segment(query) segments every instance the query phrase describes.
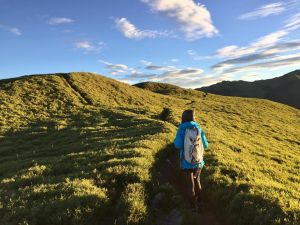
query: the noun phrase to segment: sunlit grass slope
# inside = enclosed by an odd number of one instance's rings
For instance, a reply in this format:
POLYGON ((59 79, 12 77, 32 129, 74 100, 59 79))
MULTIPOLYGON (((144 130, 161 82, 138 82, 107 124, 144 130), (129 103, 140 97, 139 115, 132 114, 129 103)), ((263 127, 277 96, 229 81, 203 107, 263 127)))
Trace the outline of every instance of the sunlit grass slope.
POLYGON ((225 210, 236 224, 296 224, 299 219, 300 177, 299 173, 300 147, 299 137, 300 129, 300 111, 287 106, 264 100, 218 96, 172 86, 169 91, 168 85, 158 85, 152 82, 151 92, 90 73, 72 73, 68 74, 38 75, 0 81, 0 224, 140 224, 153 222, 149 217, 149 188, 153 182, 150 171, 155 163, 155 154, 160 151, 173 140, 176 127, 170 123, 161 121, 159 115, 163 108, 170 108, 175 118, 174 124, 178 125, 182 109, 193 108, 197 110, 199 121, 206 132, 210 143, 210 149, 207 153, 207 168, 203 175, 205 179, 204 187, 219 206, 225 210))
POLYGON ((0 195, 0 224, 109 224, 142 223, 147 217, 148 211, 146 200, 145 186, 151 179, 149 170, 152 166, 155 153, 164 147, 171 138, 171 125, 156 119, 163 104, 167 104, 170 98, 162 98, 157 95, 102 77, 90 74, 56 74, 24 77, 0 82, 0 99, 1 103, 0 118, 1 123, 0 152, 0 174, 1 178, 0 195), (146 102, 158 102, 153 107, 146 102))
MULTIPOLYGON (((197 118, 206 132, 210 145, 210 150, 206 152, 207 166, 203 175, 205 183, 204 187, 208 194, 212 196, 216 206, 222 207, 230 218, 237 224, 300 224, 300 172, 300 111, 291 107, 266 100, 250 99, 235 97, 226 97, 210 94, 206 95, 193 90, 177 91, 164 91, 169 95, 186 99, 190 99, 190 107, 197 111, 197 118)), ((161 84, 149 83, 143 84, 143 88, 150 89, 155 92, 161 92, 161 84)), ((174 90, 174 86, 170 86, 170 90, 174 90)))

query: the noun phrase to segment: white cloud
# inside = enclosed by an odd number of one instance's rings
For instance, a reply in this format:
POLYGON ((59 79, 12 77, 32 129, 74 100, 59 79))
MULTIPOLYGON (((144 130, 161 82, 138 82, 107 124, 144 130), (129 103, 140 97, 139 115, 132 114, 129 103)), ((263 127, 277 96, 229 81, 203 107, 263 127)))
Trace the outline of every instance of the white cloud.
POLYGON ((147 30, 141 30, 139 29, 133 24, 125 18, 118 18, 114 20, 116 21, 115 22, 119 31, 126 37, 130 39, 134 39, 139 40, 146 38, 155 38, 161 36, 169 36, 171 32, 167 31, 147 30))
MULTIPOLYGON (((298 40, 284 43, 282 40, 289 35, 290 32, 300 27, 300 13, 292 15, 289 19, 285 21, 285 25, 281 29, 261 37, 250 43, 246 46, 229 45, 219 49, 215 52, 214 57, 225 58, 231 58, 242 57, 251 54, 262 53, 269 54, 273 54, 290 50, 293 45, 296 49, 299 47, 298 40)), ((189 50, 187 53, 195 60, 204 59, 201 57, 193 50, 189 50)), ((287 5, 291 5, 295 4, 292 0, 287 5)))
POLYGON ((212 56, 202 56, 198 54, 195 50, 191 49, 185 52, 194 60, 199 60, 210 59, 214 57, 212 56))
POLYGON ((174 66, 165 66, 155 65, 152 63, 148 65, 144 68, 147 70, 160 71, 165 73, 162 74, 157 76, 162 77, 174 77, 189 76, 189 77, 201 74, 204 72, 202 69, 189 67, 184 69, 181 69, 174 66))
MULTIPOLYGON (((231 45, 229 46, 228 46, 221 48, 216 51, 216 55, 222 57, 229 57, 236 56, 236 53, 237 49, 239 52, 244 48, 239 48, 239 47, 235 45, 231 45)), ((241 55, 241 53, 238 53, 237 55, 241 55)))
POLYGON ((173 71, 177 68, 173 66, 160 66, 151 64, 147 66, 144 68, 148 70, 163 71, 173 71))
POLYGON ((223 62, 220 62, 216 64, 211 66, 211 69, 213 69, 213 72, 218 73, 222 73, 227 70, 227 69, 232 68, 233 64, 231 64, 223 62))
MULTIPOLYGON (((300 65, 300 55, 283 55, 281 54, 294 52, 300 50, 300 40, 294 40, 284 41, 292 31, 300 27, 300 13, 297 14, 291 15, 289 19, 285 21, 283 27, 279 30, 259 38, 248 45, 240 47, 241 46, 233 45, 227 46, 216 51, 215 56, 223 59, 224 60, 210 67, 215 73, 222 74, 238 74, 242 75, 242 73, 256 73, 257 71, 287 68, 300 65)), ((295 2, 289 1, 289 7, 295 2)))
POLYGON ((166 13, 168 17, 174 18, 179 25, 181 30, 185 35, 188 40, 194 40, 205 37, 211 37, 218 34, 218 30, 214 26, 212 22, 210 13, 205 6, 200 4, 201 3, 196 3, 192 0, 140 0, 149 5, 153 11, 166 13))
POLYGON ((173 84, 178 85, 184 87, 199 87, 201 79, 203 78, 204 71, 202 69, 189 67, 184 69, 171 66, 163 66, 155 65, 150 62, 145 60, 141 60, 143 64, 146 71, 150 71, 152 72, 138 71, 137 69, 129 67, 128 65, 119 63, 120 64, 115 64, 108 62, 104 60, 98 60, 98 62, 104 64, 107 70, 110 75, 115 75, 118 80, 132 84, 132 83, 136 83, 146 81, 161 82, 173 84))
POLYGON ((75 43, 75 47, 79 49, 81 49, 87 52, 94 52, 99 53, 102 49, 104 44, 103 42, 99 42, 96 44, 94 44, 86 40, 81 40, 83 41, 79 41, 75 43))
MULTIPOLYGON (((234 71, 235 64, 248 63, 260 60, 264 61, 253 65, 268 65, 266 64, 269 60, 270 65, 278 66, 282 64, 282 62, 277 62, 271 61, 280 54, 290 51, 295 51, 300 49, 300 40, 292 40, 284 42, 282 40, 293 30, 300 27, 300 13, 298 13, 293 15, 286 21, 284 26, 279 30, 259 38, 251 43, 247 46, 243 46, 241 47, 234 45, 227 46, 217 50, 214 56, 227 59, 212 66, 211 68, 218 72, 227 71, 234 71)), ((245 66, 241 66, 243 67, 238 67, 240 71, 249 67, 245 66)), ((292 0, 288 4, 290 5, 295 4, 292 0)), ((254 67, 249 65, 252 69, 254 67)))
POLYGON ((179 59, 175 58, 170 59, 169 61, 174 63, 179 62, 179 59))
POLYGON ((128 80, 132 80, 136 82, 148 81, 168 83, 173 84, 184 87, 197 87, 200 85, 200 81, 204 72, 202 69, 198 68, 194 68, 190 67, 182 69, 183 68, 179 68, 172 66, 163 66, 155 65, 151 63, 151 65, 145 65, 145 70, 155 71, 150 73, 145 72, 141 72, 135 71, 135 73, 131 73, 130 75, 125 78, 128 80))
POLYGON ((277 69, 287 67, 296 66, 300 64, 300 53, 294 53, 296 54, 292 54, 274 57, 270 60, 265 62, 261 62, 253 64, 242 66, 238 67, 230 68, 224 71, 224 73, 229 73, 246 72, 248 71, 249 72, 265 69, 271 70, 272 69, 277 69))
POLYGON ((200 79, 199 82, 200 83, 196 83, 198 84, 192 87, 196 88, 199 88, 204 86, 208 86, 225 80, 232 80, 233 74, 218 74, 216 75, 207 75, 200 79))
POLYGON ((89 43, 91 42, 85 41, 78 41, 80 42, 76 42, 75 44, 77 48, 88 50, 90 50, 94 47, 89 43))
POLYGON ((140 60, 140 63, 145 66, 148 66, 152 64, 152 62, 145 60, 140 60))
POLYGON ((112 75, 127 75, 135 73, 137 73, 137 71, 133 68, 131 68, 124 64, 115 64, 108 62, 104 60, 98 60, 98 62, 104 64, 106 69, 107 69, 109 74, 112 75))
POLYGON ((19 28, 13 27, 2 25, 0 23, 0 29, 7 31, 17 36, 21 36, 22 34, 22 33, 19 28))
POLYGON ((9 28, 9 31, 14 34, 18 36, 21 36, 22 34, 22 33, 18 28, 12 27, 14 28, 9 28))
POLYGON ((300 50, 300 40, 291 40, 293 41, 286 42, 282 42, 275 45, 265 50, 264 52, 268 54, 280 53, 290 51, 300 50))
POLYGON ((251 12, 246 13, 238 17, 239 19, 244 20, 249 20, 266 17, 272 15, 276 15, 281 13, 286 10, 284 3, 280 2, 275 2, 277 3, 274 3, 263 5, 257 9, 251 12))
POLYGON ((288 32, 284 30, 281 30, 274 32, 264 36, 260 38, 251 44, 252 47, 257 48, 264 48, 269 47, 273 45, 279 41, 279 40, 289 34, 288 33, 288 32))
POLYGON ((277 31, 261 37, 247 46, 241 47, 234 45, 227 46, 217 50, 216 55, 223 58, 227 58, 238 57, 243 56, 248 54, 252 54, 256 52, 261 51, 275 45, 277 43, 284 37, 289 33, 285 30, 281 30, 277 31))
POLYGON ((294 30, 299 28, 300 26, 300 13, 298 13, 293 15, 284 23, 286 23, 285 28, 290 31, 290 30, 294 30))
POLYGON ((121 70, 126 71, 128 68, 128 66, 124 64, 109 64, 111 65, 107 65, 107 68, 115 70, 121 70))
POLYGON ((111 63, 107 61, 99 59, 98 62, 103 64, 106 65, 110 65, 111 63))
POLYGON ((63 17, 53 17, 55 18, 51 18, 48 20, 48 24, 51 25, 55 25, 66 24, 74 22, 74 20, 69 18, 63 17))
POLYGON ((193 68, 189 67, 185 69, 177 69, 177 68, 171 71, 169 71, 165 73, 162 75, 163 79, 169 78, 173 79, 174 78, 181 78, 188 79, 199 78, 199 75, 203 74, 204 71, 203 70, 198 68, 193 68))
POLYGON ((172 84, 183 87, 190 88, 194 88, 199 87, 203 78, 203 70, 198 68, 191 68, 181 69, 177 68, 172 71, 168 71, 161 74, 151 74, 145 77, 148 81, 159 82, 172 84))
MULTIPOLYGON (((216 57, 226 59, 212 66, 213 71, 219 73, 224 73, 249 72, 253 72, 254 69, 259 70, 268 68, 276 68, 287 67, 292 66, 299 63, 298 57, 288 58, 290 59, 284 59, 280 58, 283 53, 291 51, 296 51, 300 49, 300 41, 298 40, 283 41, 288 35, 291 31, 296 29, 300 27, 300 13, 298 13, 293 15, 286 21, 284 26, 279 30, 259 38, 251 43, 247 46, 243 46, 241 47, 234 45, 227 46, 217 50, 215 54, 216 57), (259 62, 252 64, 248 64, 253 62, 258 60, 259 62), (235 66, 238 64, 247 64, 242 66, 235 66)), ((289 2, 290 5, 295 3, 293 2, 289 2)))
POLYGON ((242 80, 249 81, 259 80, 260 78, 258 74, 250 73, 248 74, 243 75, 239 78, 242 80))

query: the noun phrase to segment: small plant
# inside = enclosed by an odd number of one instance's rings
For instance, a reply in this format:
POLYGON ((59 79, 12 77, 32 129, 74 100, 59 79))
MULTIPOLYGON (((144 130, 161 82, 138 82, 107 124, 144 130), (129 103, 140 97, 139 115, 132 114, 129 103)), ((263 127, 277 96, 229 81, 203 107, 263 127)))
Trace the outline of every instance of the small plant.
POLYGON ((176 123, 174 112, 171 108, 165 108, 167 107, 163 108, 162 112, 160 113, 159 118, 163 121, 169 122, 174 124, 176 123))

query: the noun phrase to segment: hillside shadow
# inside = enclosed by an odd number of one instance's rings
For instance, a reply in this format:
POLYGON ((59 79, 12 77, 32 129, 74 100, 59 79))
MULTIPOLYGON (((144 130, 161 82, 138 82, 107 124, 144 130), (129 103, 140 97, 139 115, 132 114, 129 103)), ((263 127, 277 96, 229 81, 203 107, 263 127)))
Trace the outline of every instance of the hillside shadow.
POLYGON ((142 157, 142 153, 131 150, 140 139, 142 135, 146 135, 157 132, 157 128, 148 120, 137 119, 132 116, 111 111, 87 111, 68 116, 68 123, 63 125, 59 122, 62 118, 55 118, 51 120, 34 122, 28 127, 18 131, 7 131, 0 140, 0 155, 1 201, 0 216, 4 223, 18 224, 26 221, 31 224, 113 224, 121 217, 123 212, 118 205, 124 189, 129 183, 141 182, 139 171, 135 171, 136 159, 142 157), (124 168, 121 172, 119 168, 124 168))
MULTIPOLYGON (((181 213, 182 222, 181 224, 195 224, 209 225, 213 224, 218 225, 225 225, 230 224, 226 218, 217 210, 214 207, 210 202, 209 196, 204 192, 202 196, 205 205, 200 214, 191 212, 190 208, 186 186, 183 180, 184 175, 180 169, 179 160, 179 151, 175 148, 173 144, 169 144, 166 148, 159 152, 156 156, 156 161, 152 169, 153 184, 152 202, 148 203, 152 205, 152 210, 153 218, 157 218, 157 221, 164 220, 162 221, 172 220, 172 216, 170 219, 170 213, 177 211, 181 213), (156 202, 158 196, 164 196, 160 198, 158 203, 156 202)), ((206 176, 205 171, 202 171, 201 180, 206 176)))
POLYGON ((256 224, 286 224, 285 219, 288 218, 293 219, 293 214, 288 215, 282 210, 278 203, 264 198, 251 192, 251 186, 247 184, 235 182, 237 179, 238 175, 236 171, 226 168, 219 168, 221 167, 216 158, 211 154, 206 154, 206 163, 209 167, 206 169, 202 179, 205 194, 209 197, 210 204, 221 213, 225 216, 227 216, 233 224, 243 224, 247 225, 256 224), (234 181, 229 185, 227 185, 214 179, 217 169, 223 175, 234 181))
MULTIPOLYGON (((152 218, 158 218, 157 209, 153 208, 153 203, 159 210, 163 210, 167 213, 174 209, 178 209, 185 214, 183 224, 202 224, 206 225, 215 224, 259 224, 263 225, 268 224, 285 224, 285 218, 293 219, 293 214, 287 215, 280 207, 277 202, 270 201, 260 196, 250 193, 250 187, 246 184, 240 184, 234 183, 229 186, 225 186, 220 182, 213 180, 215 169, 219 167, 218 162, 210 153, 207 153, 205 158, 208 169, 204 168, 201 174, 201 181, 203 192, 204 207, 200 215, 188 213, 188 206, 186 190, 179 167, 179 158, 178 151, 170 144, 156 155, 156 160, 152 170, 152 175, 153 179, 151 184, 152 196, 148 203, 152 206, 152 218), (158 193, 164 193, 163 198, 159 199, 159 204, 156 202, 158 193), (179 195, 180 200, 177 199, 179 195)), ((236 172, 228 169, 222 169, 221 173, 234 179, 236 178, 236 172)))

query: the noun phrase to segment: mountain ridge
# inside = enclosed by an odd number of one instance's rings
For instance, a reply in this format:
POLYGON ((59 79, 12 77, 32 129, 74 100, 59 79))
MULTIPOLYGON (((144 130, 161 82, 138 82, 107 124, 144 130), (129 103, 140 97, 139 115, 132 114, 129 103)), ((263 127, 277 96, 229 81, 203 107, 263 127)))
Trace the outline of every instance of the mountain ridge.
POLYGON ((296 70, 281 76, 271 79, 252 81, 253 82, 241 81, 223 81, 219 83, 210 86, 198 88, 196 90, 204 91, 205 92, 227 96, 247 97, 252 98, 258 98, 267 99, 289 105, 296 108, 300 109, 300 70, 296 70))

